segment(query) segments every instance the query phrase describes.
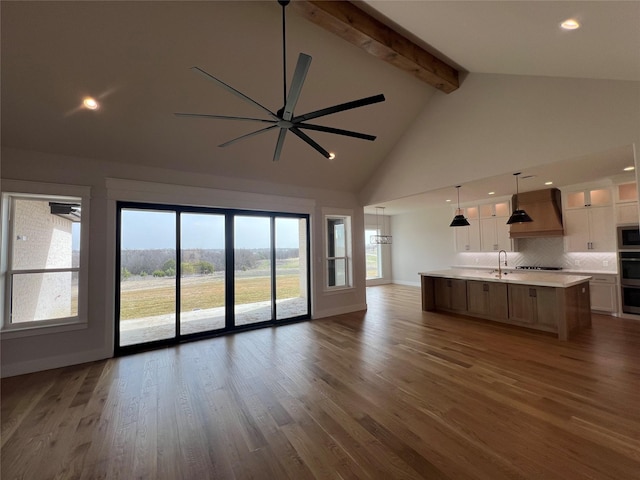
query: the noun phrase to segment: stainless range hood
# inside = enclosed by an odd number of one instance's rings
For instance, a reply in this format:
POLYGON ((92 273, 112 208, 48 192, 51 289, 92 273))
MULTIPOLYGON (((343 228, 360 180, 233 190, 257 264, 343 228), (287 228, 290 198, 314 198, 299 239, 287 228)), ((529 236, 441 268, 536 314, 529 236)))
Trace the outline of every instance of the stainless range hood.
MULTIPOLYGON (((510 224, 510 238, 553 237, 563 236, 564 232, 562 220, 561 193, 557 188, 551 188, 542 190, 520 193, 517 199, 518 208, 526 211, 533 221, 529 223, 510 224)), ((515 195, 511 203, 515 205, 515 195)))

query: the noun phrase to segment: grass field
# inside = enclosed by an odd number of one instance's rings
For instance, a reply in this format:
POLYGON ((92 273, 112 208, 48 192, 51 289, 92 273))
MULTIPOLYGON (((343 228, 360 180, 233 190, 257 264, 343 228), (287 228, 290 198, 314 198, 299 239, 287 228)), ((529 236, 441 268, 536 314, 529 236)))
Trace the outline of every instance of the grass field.
MULTIPOLYGON (((151 278, 143 281, 123 282, 121 292, 120 319, 124 320, 173 313, 175 309, 175 284, 174 279, 155 279, 151 278)), ((224 279, 210 276, 200 276, 183 278, 181 288, 181 311, 188 311, 219 307, 224 305, 224 279)), ((236 304, 246 304, 270 300, 270 276, 260 276, 258 277, 236 277, 235 287, 236 304)), ((291 275, 277 275, 277 299, 301 297, 299 277, 296 273, 291 275)))

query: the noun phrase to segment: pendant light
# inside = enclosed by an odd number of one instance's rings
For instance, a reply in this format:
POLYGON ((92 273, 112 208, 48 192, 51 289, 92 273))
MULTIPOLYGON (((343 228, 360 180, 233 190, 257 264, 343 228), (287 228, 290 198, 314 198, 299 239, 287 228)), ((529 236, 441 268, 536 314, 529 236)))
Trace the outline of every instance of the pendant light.
POLYGON ((518 209, 518 192, 519 194, 518 185, 518 177, 521 172, 512 174, 516 177, 516 194, 514 197, 514 209, 512 214, 508 220, 506 224, 523 223, 532 222, 532 219, 524 210, 518 209))
POLYGON ((384 211, 385 207, 376 207, 376 225, 378 234, 370 236, 370 244, 392 244, 392 235, 384 235, 384 221, 385 223, 384 211), (383 227, 381 231, 379 225, 379 220, 378 216, 379 214, 379 210, 382 210, 383 227))
POLYGON ((456 186, 457 192, 457 205, 456 214, 451 222, 450 227, 454 227, 469 226, 470 224, 463 214, 460 208, 460 201, 459 190, 461 186, 456 186))

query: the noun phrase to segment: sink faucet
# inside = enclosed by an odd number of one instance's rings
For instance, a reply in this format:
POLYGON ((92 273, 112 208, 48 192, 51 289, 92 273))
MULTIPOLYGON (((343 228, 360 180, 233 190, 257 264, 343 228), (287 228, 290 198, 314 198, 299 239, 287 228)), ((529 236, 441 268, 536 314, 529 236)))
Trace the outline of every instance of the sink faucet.
POLYGON ((504 253, 504 266, 506 267, 508 266, 507 261, 507 254, 506 250, 500 250, 498 256, 498 278, 501 278, 502 274, 501 256, 502 253, 504 253))

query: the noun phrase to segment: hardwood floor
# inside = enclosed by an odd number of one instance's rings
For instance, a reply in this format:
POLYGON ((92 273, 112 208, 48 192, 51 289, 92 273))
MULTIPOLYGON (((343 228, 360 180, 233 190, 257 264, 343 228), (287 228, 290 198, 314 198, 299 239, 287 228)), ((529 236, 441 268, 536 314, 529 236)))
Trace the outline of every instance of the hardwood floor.
POLYGON ((338 478, 407 479, 640 479, 640 322, 595 315, 592 328, 565 343, 551 336, 478 320, 421 312, 420 288, 397 286, 368 288, 368 311, 185 344, 177 347, 2 380, 2 479, 227 479, 319 479, 338 478))

